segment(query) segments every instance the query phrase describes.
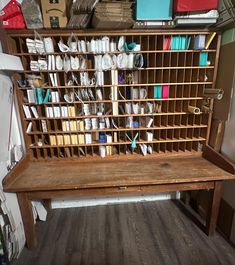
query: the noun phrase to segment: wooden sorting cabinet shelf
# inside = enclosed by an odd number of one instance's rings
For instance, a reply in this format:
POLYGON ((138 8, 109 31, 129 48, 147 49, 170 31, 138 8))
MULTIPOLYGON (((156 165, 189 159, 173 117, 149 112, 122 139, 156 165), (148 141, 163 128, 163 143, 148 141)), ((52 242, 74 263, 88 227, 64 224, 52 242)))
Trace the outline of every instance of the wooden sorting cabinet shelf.
POLYGON ((53 46, 53 52, 32 52, 27 45, 29 38, 32 45, 37 45, 34 31, 8 31, 8 44, 11 53, 20 57, 25 70, 14 75, 19 110, 27 151, 30 155, 31 160, 48 160, 53 159, 102 157, 106 159, 111 156, 164 154, 170 152, 199 152, 208 141, 214 100, 205 96, 205 89, 215 89, 215 84, 220 42, 220 34, 207 31, 160 31, 154 30, 98 31, 41 30, 36 33, 36 39, 39 44, 46 43, 46 38, 53 46), (58 43, 62 43, 67 51, 61 51, 58 43))

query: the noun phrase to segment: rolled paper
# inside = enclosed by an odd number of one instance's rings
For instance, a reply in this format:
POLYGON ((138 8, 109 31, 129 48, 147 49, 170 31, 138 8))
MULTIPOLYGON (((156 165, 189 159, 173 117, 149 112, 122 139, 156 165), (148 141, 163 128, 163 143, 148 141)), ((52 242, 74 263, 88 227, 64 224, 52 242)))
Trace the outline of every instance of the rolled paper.
POLYGON ((188 106, 188 111, 191 113, 196 115, 201 114, 201 112, 200 108, 193 106, 188 106))

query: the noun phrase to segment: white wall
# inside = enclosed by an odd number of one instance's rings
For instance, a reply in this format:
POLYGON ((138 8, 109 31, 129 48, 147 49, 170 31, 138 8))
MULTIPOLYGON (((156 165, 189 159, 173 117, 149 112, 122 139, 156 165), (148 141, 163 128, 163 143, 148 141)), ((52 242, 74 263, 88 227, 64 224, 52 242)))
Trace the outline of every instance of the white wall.
MULTIPOLYGON (((1 0, 0 3, 0 10, 7 4, 10 0, 1 0)), ((19 4, 20 3, 24 0, 18 0, 19 4)))
MULTIPOLYGON (((10 216, 12 216, 11 220, 13 227, 13 234, 12 238, 15 238, 15 243, 16 249, 19 255, 25 244, 25 238, 23 225, 21 216, 16 195, 11 193, 4 193, 5 201, 3 202, 6 206, 10 216)), ((21 145, 21 137, 17 119, 15 109, 13 106, 12 122, 11 125, 12 126, 10 138, 11 146, 16 145, 21 145)), ((8 166, 10 162, 9 159, 10 155, 7 149, 3 155, 0 160, 0 184, 5 176, 8 172, 8 166)), ((0 135, 1 143, 3 140, 8 141, 9 129, 10 120, 1 119, 1 126, 0 135), (6 136, 7 134, 7 138, 6 140, 6 136)), ((3 93, 2 88, 3 90, 2 83, 3 79, 8 79, 8 77, 4 75, 4 73, 0 73, 3 74, 0 78, 0 88, 3 93)), ((0 10, 10 1, 8 0, 0 0, 0 10)), ((6 104, 7 99, 3 99, 3 103, 6 104)), ((0 44, 0 52, 2 52, 1 43, 0 44)), ((4 113, 4 110, 0 109, 0 111, 4 113)), ((1 104, 0 107, 1 108, 3 104, 1 104)), ((3 147, 1 144, 1 150, 3 147)), ((1 190, 1 184, 0 187, 1 190)))
MULTIPOLYGON (((10 146, 17 145, 21 145, 21 138, 19 135, 19 129, 15 111, 13 107, 11 127, 12 129, 10 134, 10 114, 8 117, 5 112, 5 116, 4 120, 1 116, 0 133, 1 150, 0 155, 0 182, 1 184, 4 177, 5 177, 8 172, 8 167, 10 164, 10 151, 8 151, 8 142, 10 138, 10 146)), ((10 217, 12 216, 12 222, 13 234, 16 239, 15 241, 15 245, 18 246, 18 254, 24 246, 25 241, 24 232, 21 215, 20 212, 16 195, 8 193, 4 193, 3 196, 6 200, 3 200, 2 204, 6 205, 7 211, 10 217)), ((4 115, 4 111, 9 111, 11 107, 6 105, 10 105, 9 98, 10 93, 9 92, 12 85, 11 80, 9 77, 0 72, 0 110, 4 115), (4 109, 3 110, 3 106, 8 109, 8 110, 4 109)), ((2 192, 2 186, 0 185, 0 189, 2 192)))

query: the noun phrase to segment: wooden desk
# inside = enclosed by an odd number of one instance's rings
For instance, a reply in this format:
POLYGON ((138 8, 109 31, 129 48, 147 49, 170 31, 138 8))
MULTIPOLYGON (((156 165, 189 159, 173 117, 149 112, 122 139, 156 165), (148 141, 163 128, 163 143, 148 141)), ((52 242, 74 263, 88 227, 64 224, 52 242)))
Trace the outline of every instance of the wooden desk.
POLYGON ((119 195, 151 193, 161 192, 191 190, 214 190, 211 202, 211 209, 206 223, 205 231, 208 235, 212 235, 215 229, 219 206, 222 180, 233 179, 234 175, 229 174, 198 155, 184 155, 157 157, 128 159, 108 160, 104 160, 100 159, 95 161, 82 160, 84 161, 38 162, 29 162, 26 160, 19 165, 19 168, 4 180, 4 192, 17 192, 25 230, 27 245, 30 248, 36 246, 36 236, 33 217, 31 201, 37 199, 46 199, 66 197, 73 197, 119 195))

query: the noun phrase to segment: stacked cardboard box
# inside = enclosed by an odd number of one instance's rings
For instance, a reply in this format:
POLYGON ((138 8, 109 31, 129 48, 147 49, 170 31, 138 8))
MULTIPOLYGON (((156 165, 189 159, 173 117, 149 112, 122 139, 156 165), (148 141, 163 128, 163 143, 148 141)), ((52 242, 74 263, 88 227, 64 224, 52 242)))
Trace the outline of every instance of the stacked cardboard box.
POLYGON ((93 10, 99 0, 76 0, 75 2, 74 0, 72 7, 70 11, 71 17, 68 24, 68 28, 76 28, 81 29, 86 28, 89 26, 92 15, 93 10))
POLYGON ((129 28, 133 26, 134 20, 133 22, 132 5, 134 3, 125 1, 126 2, 118 1, 107 1, 99 3, 95 6, 95 10, 92 21, 92 24, 94 28, 113 28, 111 29, 120 28, 118 29, 129 28))

